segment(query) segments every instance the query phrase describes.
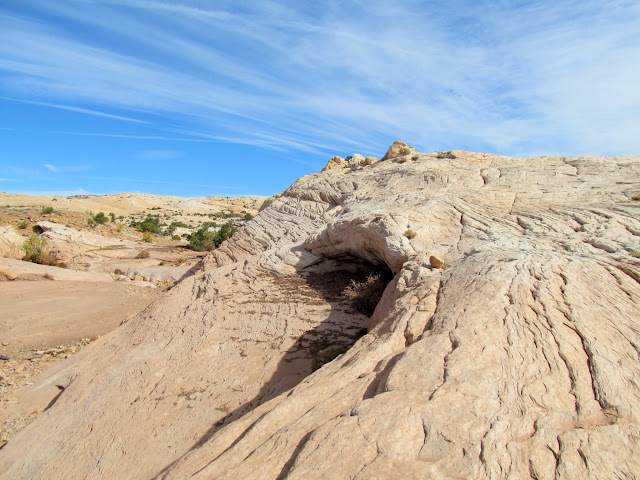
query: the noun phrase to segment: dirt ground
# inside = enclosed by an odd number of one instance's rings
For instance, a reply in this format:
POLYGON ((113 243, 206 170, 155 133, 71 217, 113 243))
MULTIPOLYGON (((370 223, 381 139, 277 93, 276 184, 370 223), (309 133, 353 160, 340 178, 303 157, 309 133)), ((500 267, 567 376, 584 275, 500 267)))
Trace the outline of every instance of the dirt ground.
POLYGON ((22 387, 28 386, 36 375, 68 358, 99 336, 106 334, 144 309, 163 293, 163 289, 157 288, 140 287, 122 282, 99 283, 50 281, 0 281, 0 428, 0 448, 14 434, 31 422, 47 405, 38 399, 31 402, 20 394, 22 387))

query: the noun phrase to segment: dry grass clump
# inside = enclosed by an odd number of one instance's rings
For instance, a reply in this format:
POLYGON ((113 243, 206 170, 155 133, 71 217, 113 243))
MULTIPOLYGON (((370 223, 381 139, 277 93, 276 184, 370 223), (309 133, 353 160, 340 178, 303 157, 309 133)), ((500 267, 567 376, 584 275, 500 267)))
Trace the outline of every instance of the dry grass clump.
POLYGON ((359 282, 352 280, 350 285, 343 290, 343 296, 348 299, 355 310, 368 316, 372 315, 383 294, 386 284, 381 275, 376 273, 369 275, 365 281, 359 282))
POLYGON ((142 250, 136 255, 135 259, 145 259, 150 257, 150 253, 149 250, 142 250))
POLYGON ((416 237, 418 233, 411 229, 407 229, 404 233, 404 234, 408 239, 412 239, 416 237))

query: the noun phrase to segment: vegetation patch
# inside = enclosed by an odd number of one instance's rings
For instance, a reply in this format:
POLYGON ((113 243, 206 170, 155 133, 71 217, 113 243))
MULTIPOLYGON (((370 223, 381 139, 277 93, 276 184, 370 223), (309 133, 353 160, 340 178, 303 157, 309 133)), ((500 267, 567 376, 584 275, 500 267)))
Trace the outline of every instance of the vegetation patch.
POLYGON ((344 297, 348 299, 353 309, 370 317, 373 313, 382 296, 388 282, 383 279, 381 274, 376 273, 368 276, 366 280, 362 282, 351 281, 351 285, 347 286, 342 292, 344 297))
POLYGON ((94 222, 97 224, 102 224, 100 225, 107 223, 109 219, 108 218, 103 212, 98 212, 97 214, 92 217, 94 222))
POLYGON ((312 359, 311 366, 311 371, 314 372, 319 369, 324 365, 332 361, 339 356, 347 352, 347 348, 340 346, 336 347, 332 347, 324 350, 312 359))
POLYGON ((22 248, 25 253, 22 260, 43 265, 54 266, 62 268, 67 268, 67 266, 64 262, 60 262, 56 256, 45 250, 45 239, 34 233, 25 241, 22 248))
POLYGON ((221 226, 219 230, 215 232, 209 231, 209 227, 205 225, 209 222, 205 222, 201 228, 187 236, 188 243, 188 247, 196 251, 210 251, 215 249, 223 242, 232 236, 237 230, 231 221, 229 221, 221 226))
POLYGON ((407 229, 404 233, 404 234, 408 239, 412 239, 416 237, 418 233, 411 229, 407 229))
POLYGON ((143 232, 149 232, 155 234, 160 234, 160 229, 161 225, 157 216, 148 215, 142 222, 131 221, 130 226, 139 230, 143 232))

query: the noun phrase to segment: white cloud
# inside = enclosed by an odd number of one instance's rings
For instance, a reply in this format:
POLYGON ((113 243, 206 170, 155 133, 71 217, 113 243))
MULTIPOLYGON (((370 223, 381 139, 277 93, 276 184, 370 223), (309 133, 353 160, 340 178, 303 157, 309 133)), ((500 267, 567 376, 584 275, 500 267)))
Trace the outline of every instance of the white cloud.
POLYGON ((54 165, 50 163, 46 163, 42 165, 48 170, 55 173, 64 172, 66 173, 81 172, 87 171, 91 169, 91 166, 87 165, 54 165))
POLYGON ((46 190, 28 191, 20 192, 28 195, 37 196, 51 196, 66 197, 76 195, 86 195, 91 194, 82 188, 77 188, 70 190, 46 190))
POLYGON ((31 104, 59 109, 66 110, 89 115, 98 116, 119 120, 130 122, 143 123, 149 124, 149 122, 122 116, 110 114, 89 109, 45 102, 31 101, 5 97, 0 97, 0 99, 5 100, 31 104))
POLYGON ((195 139, 249 144, 266 148, 333 153, 337 147, 381 155, 391 139, 405 139, 422 149, 465 148, 514 154, 572 152, 616 153, 640 150, 640 91, 637 87, 640 65, 630 59, 640 58, 640 3, 620 0, 521 3, 478 1, 427 2, 295 3, 258 2, 240 9, 235 2, 217 2, 204 9, 201 3, 149 1, 55 2, 32 0, 37 9, 95 29, 106 42, 74 35, 74 28, 62 30, 18 15, 3 15, 0 37, 1 84, 6 93, 43 105, 133 122, 150 113, 158 116, 153 125, 174 133, 188 132, 195 139))
POLYGON ((184 157, 186 152, 175 150, 143 150, 135 153, 134 156, 135 158, 143 160, 155 161, 176 160, 184 157))

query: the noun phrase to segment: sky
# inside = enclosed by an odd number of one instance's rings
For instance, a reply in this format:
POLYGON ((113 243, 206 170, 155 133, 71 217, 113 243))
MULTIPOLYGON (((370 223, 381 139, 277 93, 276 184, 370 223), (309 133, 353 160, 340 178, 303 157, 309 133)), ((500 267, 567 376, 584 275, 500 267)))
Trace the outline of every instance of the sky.
POLYGON ((517 156, 593 154, 640 154, 640 4, 637 0, 471 1, 315 1, 0 0, 0 192, 70 195, 139 192, 192 197, 207 195, 272 195, 283 190, 299 177, 320 170, 333 155, 382 155, 394 140, 403 140, 424 152, 459 149, 517 156))

